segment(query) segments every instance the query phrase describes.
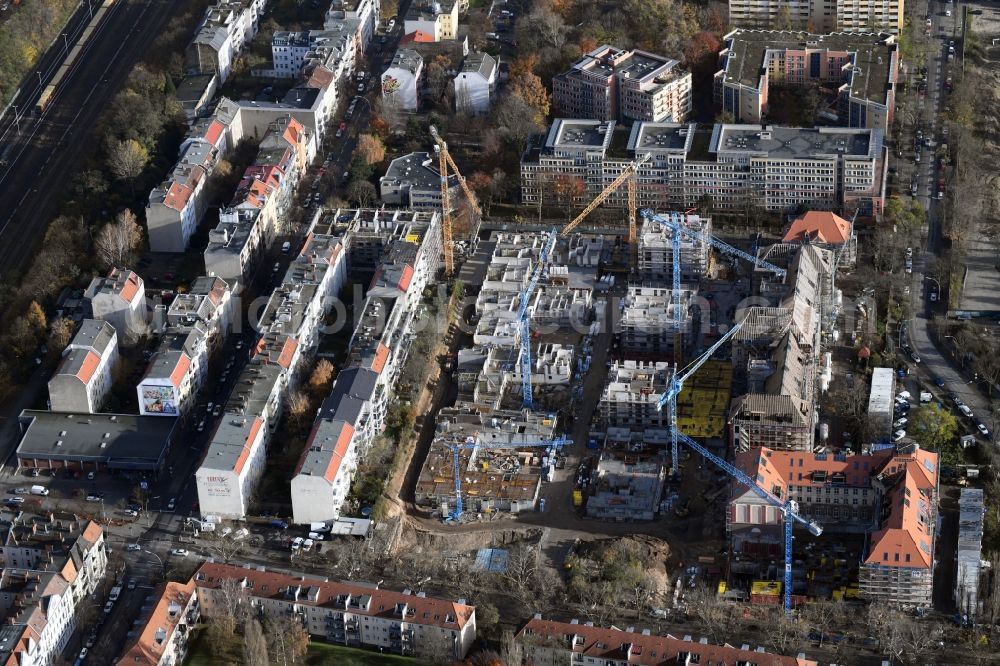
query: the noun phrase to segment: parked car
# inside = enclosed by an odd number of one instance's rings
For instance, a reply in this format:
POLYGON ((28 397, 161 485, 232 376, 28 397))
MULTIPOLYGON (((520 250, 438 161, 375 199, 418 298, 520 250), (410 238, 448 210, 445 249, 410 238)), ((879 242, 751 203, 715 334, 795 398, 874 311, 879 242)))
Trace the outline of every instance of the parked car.
POLYGON ((295 551, 299 550, 304 542, 304 539, 301 537, 295 537, 291 543, 291 550, 295 551))
POLYGON ((974 414, 970 408, 964 404, 959 405, 959 411, 965 416, 969 418, 973 418, 974 414))
POLYGON ((190 553, 185 549, 176 548, 170 551, 171 555, 179 557, 187 557, 190 553))
POLYGON ((904 417, 899 419, 893 423, 893 427, 898 429, 902 429, 908 422, 907 418, 904 417))
POLYGON ((167 509, 171 511, 175 509, 176 503, 176 498, 172 497, 168 500, 167 509))
POLYGON ((907 435, 906 430, 900 429, 894 432, 893 441, 897 442, 906 437, 907 435))
POLYGON ((108 601, 105 605, 103 611, 105 614, 109 614, 113 609, 114 605, 114 602, 108 601))
POLYGON ((141 550, 141 546, 137 543, 129 543, 127 546, 127 550, 132 552, 139 551, 141 550))
POLYGON ((977 428, 980 434, 984 437, 989 438, 990 436, 990 430, 982 423, 978 423, 977 428))

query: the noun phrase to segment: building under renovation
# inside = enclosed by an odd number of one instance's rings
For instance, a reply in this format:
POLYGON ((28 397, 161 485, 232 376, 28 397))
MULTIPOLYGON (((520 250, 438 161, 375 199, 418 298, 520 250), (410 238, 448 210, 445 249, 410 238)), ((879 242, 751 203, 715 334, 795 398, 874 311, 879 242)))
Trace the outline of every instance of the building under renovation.
POLYGON ((679 340, 682 348, 680 356, 686 357, 693 338, 693 321, 692 305, 698 291, 693 288, 683 288, 680 297, 679 327, 672 289, 664 287, 629 285, 622 306, 621 317, 616 327, 621 337, 621 349, 626 358, 638 360, 655 361, 675 360, 675 346, 679 340))
POLYGON ((959 612, 974 621, 979 608, 978 593, 980 582, 982 550, 982 542, 984 527, 984 491, 979 488, 963 488, 959 500, 959 527, 957 557, 956 585, 954 600, 959 612))
POLYGON ((749 309, 744 327, 735 337, 733 347, 733 364, 740 378, 745 381, 748 392, 734 399, 729 418, 732 442, 737 451, 745 451, 758 446, 812 451, 816 424, 816 386, 821 380, 820 344, 824 320, 832 303, 832 252, 810 245, 799 246, 776 245, 764 252, 766 261, 788 268, 785 278, 771 275, 759 267, 755 276, 757 294, 775 305, 749 309))
MULTIPOLYGON (((672 279, 673 251, 672 246, 673 232, 655 220, 643 219, 638 238, 638 276, 641 281, 652 281, 669 284, 672 279)), ((709 244, 704 240, 682 234, 680 242, 680 259, 681 281, 687 283, 696 283, 710 272, 711 253, 709 244)), ((711 217, 701 217, 696 214, 676 213, 676 220, 686 228, 701 235, 706 236, 712 233, 711 217)), ((672 213, 664 213, 664 217, 671 217, 672 213)))
POLYGON ((556 463, 551 448, 542 444, 554 438, 557 424, 556 416, 527 411, 502 410, 486 411, 468 403, 439 411, 436 433, 416 486, 415 497, 417 504, 439 510, 446 516, 455 506, 455 453, 457 448, 464 509, 471 512, 509 511, 514 513, 535 508, 542 479, 556 463))
POLYGON ((644 462, 602 458, 598 463, 591 482, 586 501, 586 514, 591 518, 621 522, 630 521, 649 521, 654 519, 659 508, 664 488, 665 469, 662 463, 655 461, 644 462))

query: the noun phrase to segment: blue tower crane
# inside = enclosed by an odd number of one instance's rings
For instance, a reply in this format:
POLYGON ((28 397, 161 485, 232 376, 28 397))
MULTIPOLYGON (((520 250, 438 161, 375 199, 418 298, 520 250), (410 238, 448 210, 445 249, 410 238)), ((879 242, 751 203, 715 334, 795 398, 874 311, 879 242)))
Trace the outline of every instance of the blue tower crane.
POLYGON ((533 398, 531 382, 531 350, 529 304, 557 240, 559 234, 557 229, 553 228, 549 233, 548 238, 542 248, 528 283, 522 291, 519 300, 519 306, 516 316, 516 322, 519 330, 520 346, 519 362, 522 379, 523 407, 529 409, 533 409, 533 398))
POLYGON ((686 380, 690 377, 706 362, 731 338, 743 327, 744 321, 737 323, 707 350, 679 372, 676 366, 665 391, 658 402, 657 409, 661 411, 665 405, 668 409, 668 414, 671 437, 671 453, 672 457, 671 474, 676 477, 679 473, 679 439, 680 435, 677 425, 677 399, 686 380))
POLYGON ((482 443, 473 437, 469 437, 463 443, 447 445, 452 450, 453 456, 455 495, 455 508, 448 516, 447 521, 453 521, 459 519, 464 512, 461 488, 461 467, 460 454, 462 450, 476 450, 480 449, 495 450, 510 450, 524 448, 554 447, 557 451, 570 442, 567 438, 561 437, 550 440, 516 443, 482 443))
MULTIPOLYGON (((671 220, 648 209, 644 209, 640 212, 643 218, 655 221, 674 232, 674 236, 676 240, 677 233, 699 241, 705 242, 726 254, 744 259, 758 267, 765 269, 781 277, 785 277, 786 271, 751 254, 737 248, 711 235, 702 233, 689 228, 682 224, 677 213, 671 213, 671 220)), ((673 269, 676 274, 679 269, 679 252, 675 252, 673 269)))
POLYGON ((814 520, 810 520, 798 514, 798 503, 792 499, 784 501, 762 488, 744 472, 727 461, 712 453, 696 441, 683 433, 679 433, 679 437, 685 444, 710 461, 741 484, 746 486, 762 499, 782 512, 784 519, 784 581, 783 585, 784 605, 786 612, 792 611, 792 534, 794 522, 798 522, 805 526, 812 535, 819 536, 823 531, 822 526, 814 520))

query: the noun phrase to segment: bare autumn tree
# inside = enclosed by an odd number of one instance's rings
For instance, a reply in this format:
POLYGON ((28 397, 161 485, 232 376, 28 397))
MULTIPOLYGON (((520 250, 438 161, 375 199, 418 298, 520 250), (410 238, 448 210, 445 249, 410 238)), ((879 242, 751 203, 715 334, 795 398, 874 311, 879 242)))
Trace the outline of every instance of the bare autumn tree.
POLYGON ((702 630, 707 633, 713 642, 722 642, 728 639, 740 622, 737 608, 735 604, 718 596, 709 587, 701 586, 686 592, 687 607, 697 620, 702 630))
POLYGON ((294 428, 298 429, 302 427, 310 416, 309 412, 310 402, 306 394, 297 389, 290 392, 287 399, 287 407, 289 418, 294 428))
POLYGON ((137 141, 133 139, 127 139, 122 141, 118 141, 111 145, 106 160, 109 171, 119 180, 129 183, 131 190, 134 195, 134 181, 142 172, 149 160, 149 155, 146 149, 137 141))
POLYGON ((246 624, 244 628, 244 663, 248 666, 268 666, 269 662, 267 644, 264 638, 260 624, 256 619, 252 618, 246 624))
POLYGON ((355 180, 349 186, 347 192, 348 197, 355 202, 358 206, 362 208, 370 206, 376 200, 377 194, 374 185, 366 180, 355 180))
POLYGON ((335 369, 333 365, 329 360, 324 358, 317 363, 312 372, 309 379, 309 387, 311 392, 317 396, 321 396, 328 392, 333 378, 335 369))
POLYGON ((230 634, 234 633, 243 616, 243 610, 246 600, 246 593, 241 580, 234 577, 229 577, 221 580, 214 599, 217 603, 212 605, 218 610, 214 618, 221 629, 226 633, 230 634))
POLYGON ((127 266, 133 263, 142 243, 143 233, 133 212, 128 208, 117 215, 115 221, 106 224, 100 231, 95 241, 95 249, 99 262, 106 268, 127 266))
POLYGON ((271 661, 280 666, 286 666, 303 662, 308 650, 309 636, 302 622, 292 617, 282 617, 280 618, 269 618, 265 621, 264 632, 270 648, 271 661))
POLYGON ((209 550, 215 558, 223 562, 228 562, 235 558, 245 550, 245 541, 231 538, 231 535, 223 536, 217 532, 210 532, 205 535, 207 538, 207 546, 209 550))
POLYGON ((373 165, 382 162, 385 158, 386 153, 384 144, 378 137, 371 134, 361 134, 358 138, 358 142, 354 152, 354 157, 359 157, 368 164, 373 165))

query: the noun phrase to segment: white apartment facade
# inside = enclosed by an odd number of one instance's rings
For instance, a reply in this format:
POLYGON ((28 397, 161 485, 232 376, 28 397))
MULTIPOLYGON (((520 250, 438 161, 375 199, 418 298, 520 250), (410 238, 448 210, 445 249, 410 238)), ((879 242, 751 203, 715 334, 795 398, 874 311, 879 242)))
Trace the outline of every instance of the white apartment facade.
POLYGON ((359 46, 362 53, 366 51, 373 39, 380 19, 381 6, 379 0, 333 0, 324 17, 324 30, 332 30, 346 21, 357 21, 359 28, 359 46))
POLYGON ((474 115, 482 115, 488 113, 495 93, 499 72, 499 62, 489 54, 478 52, 470 53, 463 62, 461 69, 454 79, 455 101, 456 111, 468 113, 474 115))
POLYGON ((850 32, 874 32, 883 31, 898 35, 903 33, 905 0, 887 0, 883 2, 859 3, 852 0, 793 0, 787 3, 771 3, 764 0, 729 0, 729 25, 742 28, 781 30, 806 30, 817 33, 850 32))
POLYGON ((49 383, 49 408, 54 411, 93 413, 99 411, 113 384, 113 373, 119 359, 118 342, 116 330, 109 322, 88 319, 83 321, 81 327, 65 350, 59 366, 49 383))
POLYGON ((600 120, 682 122, 691 113, 691 74, 680 69, 678 61, 643 51, 621 49, 608 45, 602 45, 581 57, 569 70, 553 78, 553 102, 564 116, 600 120))
POLYGON ((105 278, 95 277, 85 292, 85 297, 90 301, 93 318, 106 321, 114 326, 120 340, 130 341, 146 333, 148 324, 148 314, 143 280, 132 270, 113 267, 105 278))
POLYGON ((265 0, 220 0, 208 8, 194 39, 187 49, 186 56, 186 67, 189 72, 216 74, 220 85, 225 82, 231 72, 233 64, 256 34, 260 18, 266 4, 265 0))
POLYGON ((400 48, 395 53, 387 69, 381 74, 381 92, 382 98, 400 110, 414 112, 418 109, 419 99, 419 85, 423 70, 423 58, 418 52, 412 49, 400 48))
MULTIPOLYGON (((583 186, 579 204, 598 194, 638 156, 647 154, 651 158, 638 168, 637 192, 639 207, 670 208, 701 206, 709 199, 715 209, 739 211, 755 205, 774 212, 787 212, 803 206, 818 210, 833 210, 873 217, 881 216, 884 205, 887 173, 887 152, 880 129, 831 127, 802 128, 717 124, 711 128, 667 123, 635 123, 630 130, 626 150, 613 149, 612 134, 626 130, 616 128, 613 122, 557 119, 547 134, 530 143, 521 160, 521 190, 523 203, 555 205, 561 201, 554 187, 563 179, 579 180, 583 186)), ((613 208, 627 205, 626 193, 620 192, 604 204, 613 208)))
POLYGON ((397 592, 366 585, 332 582, 326 579, 292 575, 255 568, 246 568, 218 563, 204 563, 194 577, 204 614, 210 618, 221 610, 220 585, 227 579, 240 580, 252 607, 266 617, 286 617, 290 614, 300 619, 311 636, 330 643, 371 648, 418 657, 445 654, 451 659, 461 660, 469 653, 476 638, 475 608, 461 601, 455 602, 427 596, 423 593, 397 592))
POLYGON ((459 17, 459 0, 416 0, 409 8, 405 17, 404 26, 404 34, 409 35, 416 32, 424 33, 431 41, 437 42, 456 39, 458 35, 459 17))

